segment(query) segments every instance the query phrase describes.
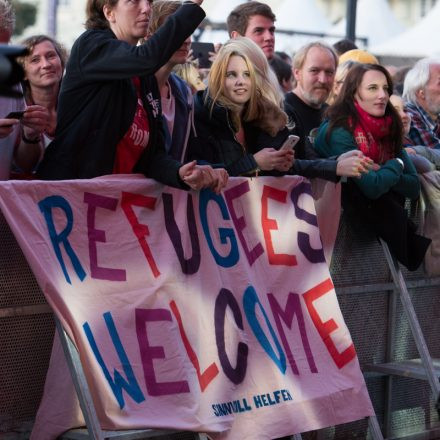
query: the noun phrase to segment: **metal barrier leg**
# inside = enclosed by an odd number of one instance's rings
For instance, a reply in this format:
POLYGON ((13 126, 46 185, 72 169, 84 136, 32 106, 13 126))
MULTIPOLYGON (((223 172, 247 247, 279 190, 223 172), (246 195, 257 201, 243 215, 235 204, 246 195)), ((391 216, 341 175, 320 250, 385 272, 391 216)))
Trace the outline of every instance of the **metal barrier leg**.
POLYGON ((104 436, 100 426, 90 392, 82 367, 78 352, 76 348, 59 321, 57 317, 55 317, 56 326, 71 374, 72 378, 89 434, 89 438, 93 440, 104 440, 104 436))
MULTIPOLYGON (((386 362, 392 362, 395 357, 395 328, 397 309, 397 297, 398 295, 396 289, 392 289, 389 293, 388 298, 388 313, 387 334, 386 357, 386 362)), ((393 376, 389 374, 386 378, 385 405, 384 422, 384 434, 387 439, 391 433, 391 426, 392 416, 391 418, 392 408, 393 376)))
POLYGON ((370 416, 368 419, 368 423, 372 438, 375 440, 383 440, 383 436, 376 416, 374 415, 375 416, 370 416))
POLYGON ((396 288, 398 289, 404 310, 410 325, 411 331, 413 336, 423 365, 433 394, 436 401, 437 410, 440 417, 439 397, 440 399, 440 384, 434 369, 433 363, 416 314, 400 268, 398 262, 391 253, 387 244, 381 239, 380 239, 396 288))

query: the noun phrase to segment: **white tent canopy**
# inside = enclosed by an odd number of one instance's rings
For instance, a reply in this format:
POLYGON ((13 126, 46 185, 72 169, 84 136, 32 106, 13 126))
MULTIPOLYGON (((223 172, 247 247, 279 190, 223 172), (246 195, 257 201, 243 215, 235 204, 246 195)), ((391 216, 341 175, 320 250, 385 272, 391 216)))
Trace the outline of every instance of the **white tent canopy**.
POLYGON ((326 18, 321 10, 316 4, 315 0, 309 0, 306 2, 302 0, 284 0, 279 7, 274 9, 275 14, 277 18, 276 27, 280 29, 287 30, 311 32, 321 33, 325 33, 329 31, 331 27, 330 21, 326 18))
MULTIPOLYGON (((331 24, 317 4, 315 0, 308 0, 306 3, 302 0, 284 0, 279 6, 274 8, 277 19, 276 24, 277 29, 286 30, 308 32, 321 34, 330 32, 331 24)), ((290 35, 279 32, 276 35, 276 50, 284 51, 291 55, 303 45, 320 38, 316 36, 290 35)))
POLYGON ((435 56, 440 56, 440 42, 438 30, 440 23, 440 2, 437 2, 433 9, 420 21, 414 26, 403 33, 388 40, 381 44, 371 47, 371 51, 376 54, 381 55, 410 56, 418 57, 435 56))
MULTIPOLYGON (((368 38, 368 45, 370 49, 373 46, 381 43, 396 35, 401 33, 404 29, 403 25, 398 21, 391 10, 390 6, 386 0, 359 0, 357 4, 356 19, 356 36, 361 37, 368 38)), ((331 33, 338 35, 344 35, 346 27, 346 18, 341 20, 332 28, 331 33)))
POLYGON ((232 10, 237 6, 243 3, 243 0, 219 0, 216 4, 211 6, 208 10, 204 5, 201 6, 205 8, 207 14, 207 18, 211 21, 217 23, 224 23, 227 17, 232 10))

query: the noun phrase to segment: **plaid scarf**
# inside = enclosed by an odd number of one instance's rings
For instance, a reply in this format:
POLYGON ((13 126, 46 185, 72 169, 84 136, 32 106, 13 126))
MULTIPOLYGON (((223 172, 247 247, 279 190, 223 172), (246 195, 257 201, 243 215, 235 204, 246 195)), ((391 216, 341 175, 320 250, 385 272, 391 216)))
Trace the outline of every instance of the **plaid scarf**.
POLYGON ((355 105, 358 115, 358 122, 353 131, 354 138, 359 149, 368 157, 378 164, 382 164, 394 157, 393 151, 389 141, 387 138, 390 133, 391 124, 392 120, 390 116, 378 117, 374 117, 361 108, 357 101, 355 101, 355 105))

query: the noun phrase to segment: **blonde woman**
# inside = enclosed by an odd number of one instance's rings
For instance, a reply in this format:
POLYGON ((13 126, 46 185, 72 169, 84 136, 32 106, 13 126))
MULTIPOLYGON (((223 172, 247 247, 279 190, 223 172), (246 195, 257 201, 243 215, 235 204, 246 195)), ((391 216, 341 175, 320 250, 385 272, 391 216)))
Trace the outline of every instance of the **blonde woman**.
POLYGON ((281 145, 287 136, 287 116, 281 109, 282 96, 279 91, 276 78, 270 69, 264 54, 258 46, 247 38, 237 38, 227 42, 220 50, 211 68, 207 90, 198 92, 195 96, 195 119, 197 138, 191 144, 189 151, 190 158, 206 161, 224 167, 231 176, 256 174, 259 170, 268 171, 275 170, 285 173, 291 168, 293 161, 293 150, 278 151, 277 147, 281 145))
POLYGON ((206 87, 196 66, 191 62, 186 62, 186 63, 175 66, 173 70, 176 74, 186 82, 191 89, 193 94, 200 90, 205 90, 206 87))
POLYGON ((207 90, 195 94, 195 119, 197 138, 192 141, 189 148, 189 159, 201 160, 226 168, 230 176, 254 175, 260 172, 273 175, 296 174, 311 178, 318 177, 336 182, 340 176, 354 177, 368 171, 369 164, 361 152, 350 152, 337 158, 337 165, 333 159, 295 160, 293 151, 280 148, 294 128, 288 126, 288 118, 283 109, 283 98, 276 76, 271 69, 263 52, 251 39, 241 37, 228 41, 219 52, 211 68, 207 90))

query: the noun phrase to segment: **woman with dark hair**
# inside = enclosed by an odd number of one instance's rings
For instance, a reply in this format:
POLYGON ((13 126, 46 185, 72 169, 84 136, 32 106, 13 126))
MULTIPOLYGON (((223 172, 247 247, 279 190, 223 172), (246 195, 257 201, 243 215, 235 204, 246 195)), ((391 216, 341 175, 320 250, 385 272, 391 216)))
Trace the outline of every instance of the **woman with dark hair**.
POLYGON ((54 140, 47 149, 38 171, 39 176, 44 179, 64 179, 89 178, 112 173, 142 173, 163 183, 177 187, 198 189, 208 186, 218 191, 226 182, 226 174, 207 167, 198 167, 195 162, 182 165, 167 155, 165 151, 160 108, 160 95, 155 84, 153 75, 197 28, 205 14, 199 6, 203 0, 185 1, 157 32, 142 45, 137 45, 138 41, 146 35, 151 11, 151 0, 88 0, 86 10, 87 15, 86 30, 73 45, 61 88, 58 109, 58 121, 54 140))
POLYGON ((393 87, 391 78, 387 70, 382 66, 373 64, 357 64, 351 68, 335 102, 327 111, 327 119, 321 126, 314 145, 317 151, 324 156, 338 155, 351 150, 359 150, 375 162, 376 167, 357 179, 349 179, 344 186, 343 195, 344 208, 357 213, 364 222, 389 244, 390 248, 400 262, 411 270, 416 270, 422 261, 430 240, 415 234, 415 227, 408 219, 403 206, 405 198, 418 199, 420 187, 415 168, 403 148, 403 132, 401 119, 389 100, 393 87))

